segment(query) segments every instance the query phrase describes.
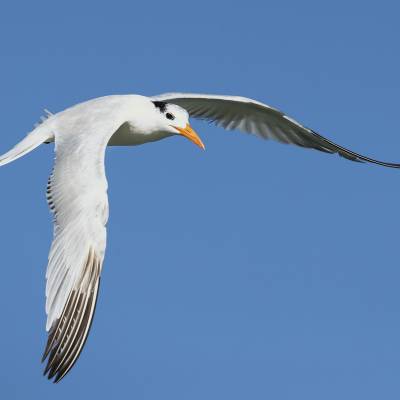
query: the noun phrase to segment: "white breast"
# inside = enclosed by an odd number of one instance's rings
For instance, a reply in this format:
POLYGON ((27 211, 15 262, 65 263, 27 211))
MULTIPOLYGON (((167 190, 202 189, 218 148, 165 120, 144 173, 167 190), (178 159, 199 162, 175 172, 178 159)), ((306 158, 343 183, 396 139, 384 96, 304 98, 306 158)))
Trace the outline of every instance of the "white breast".
POLYGON ((143 144, 148 142, 157 141, 173 135, 163 132, 155 132, 151 134, 142 134, 138 133, 130 123, 126 122, 115 132, 108 143, 108 146, 133 146, 143 144))

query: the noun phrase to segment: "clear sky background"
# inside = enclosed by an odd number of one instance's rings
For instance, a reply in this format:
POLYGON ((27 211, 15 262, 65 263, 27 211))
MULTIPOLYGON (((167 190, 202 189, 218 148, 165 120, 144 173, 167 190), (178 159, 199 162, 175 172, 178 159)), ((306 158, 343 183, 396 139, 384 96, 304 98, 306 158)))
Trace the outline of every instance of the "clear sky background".
MULTIPOLYGON (((45 186, 53 161, 53 145, 43 146, 15 163, 0 169, 1 195, 1 330, 0 397, 4 399, 95 399, 185 400, 400 399, 400 259, 399 236, 400 171, 354 163, 339 157, 260 140, 243 134, 223 131, 203 123, 192 122, 207 146, 205 153, 181 137, 132 148, 111 148, 107 154, 110 207, 107 250, 97 311, 89 340, 74 370, 57 386, 43 378, 40 358, 46 341, 44 303, 45 269, 52 232, 51 219, 45 199, 45 186)), ((46 107, 54 113, 83 100, 107 94, 134 93, 150 95, 172 90, 241 95, 255 98, 280 109, 329 138, 356 151, 384 160, 400 162, 399 91, 400 87, 399 22, 400 7, 393 1, 249 1, 77 2, 71 1, 2 2, 0 8, 0 65, 1 153, 7 150, 29 131, 46 107)))

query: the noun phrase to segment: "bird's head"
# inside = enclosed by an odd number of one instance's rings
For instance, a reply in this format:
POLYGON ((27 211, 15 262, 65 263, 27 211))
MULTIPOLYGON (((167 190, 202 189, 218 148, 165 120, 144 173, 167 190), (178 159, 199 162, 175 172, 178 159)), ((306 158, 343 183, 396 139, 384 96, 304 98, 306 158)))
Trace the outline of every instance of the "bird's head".
POLYGON ((157 129, 170 135, 181 135, 190 140, 204 150, 206 148, 198 135, 189 124, 189 115, 187 111, 178 105, 166 103, 161 101, 153 101, 155 113, 155 120, 157 127, 157 129))

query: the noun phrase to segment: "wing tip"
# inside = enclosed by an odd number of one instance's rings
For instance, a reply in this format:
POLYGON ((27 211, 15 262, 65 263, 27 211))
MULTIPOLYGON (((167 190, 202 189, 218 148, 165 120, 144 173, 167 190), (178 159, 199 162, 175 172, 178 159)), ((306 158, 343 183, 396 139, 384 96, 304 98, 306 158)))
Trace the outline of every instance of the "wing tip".
POLYGON ((49 332, 46 347, 42 358, 42 362, 48 360, 43 373, 49 380, 53 380, 53 383, 58 383, 65 377, 75 364, 79 357, 85 344, 91 328, 96 307, 100 282, 101 261, 97 256, 94 251, 91 250, 79 283, 75 290, 71 292, 69 298, 59 319, 54 324, 49 332))

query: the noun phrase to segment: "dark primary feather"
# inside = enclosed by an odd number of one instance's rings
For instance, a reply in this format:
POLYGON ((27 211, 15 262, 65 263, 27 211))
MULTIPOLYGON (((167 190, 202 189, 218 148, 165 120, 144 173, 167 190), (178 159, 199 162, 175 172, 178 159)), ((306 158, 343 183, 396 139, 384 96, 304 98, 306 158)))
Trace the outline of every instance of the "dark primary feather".
POLYGON ((238 130, 256 135, 265 139, 272 139, 280 142, 318 150, 329 153, 337 153, 341 156, 352 161, 373 163, 387 167, 400 168, 400 164, 380 161, 361 155, 336 144, 310 129, 307 128, 278 110, 251 99, 232 96, 173 93, 152 97, 156 100, 178 105, 187 110, 191 117, 209 121, 228 130, 238 130))
POLYGON ((84 269, 77 284, 70 294, 68 300, 60 317, 53 325, 49 333, 46 348, 43 355, 42 362, 48 358, 47 364, 43 375, 48 375, 48 379, 55 377, 54 382, 57 383, 66 375, 73 366, 80 354, 84 345, 89 332, 95 309, 100 279, 101 264, 98 259, 94 251, 90 250, 84 269))

